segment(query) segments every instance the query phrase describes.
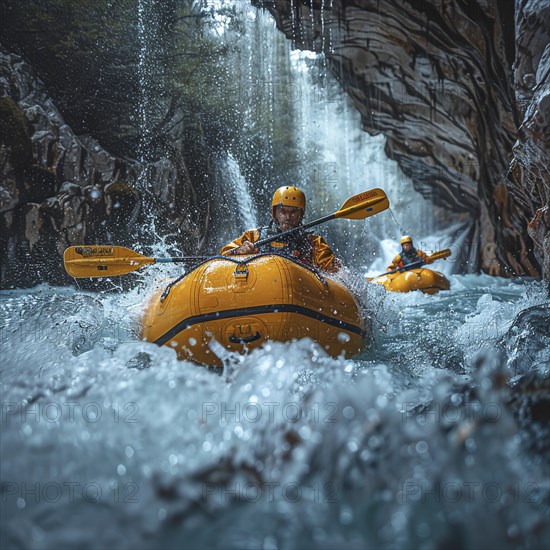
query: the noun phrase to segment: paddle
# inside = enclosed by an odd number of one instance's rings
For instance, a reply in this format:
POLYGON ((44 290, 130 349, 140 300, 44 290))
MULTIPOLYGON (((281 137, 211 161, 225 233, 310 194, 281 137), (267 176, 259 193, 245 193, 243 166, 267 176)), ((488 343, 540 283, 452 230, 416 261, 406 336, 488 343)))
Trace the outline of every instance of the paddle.
MULTIPOLYGON (((428 262, 423 260, 419 260, 407 265, 402 267, 399 267, 390 271, 368 279, 370 282, 374 279, 401 271, 406 271, 420 267, 428 262)), ((429 256, 429 260, 434 261, 439 259, 443 259, 449 257, 452 253, 450 249, 445 249, 433 253, 429 256)))
POLYGON ((308 223, 300 225, 287 231, 279 233, 273 236, 254 242, 254 247, 258 247, 283 238, 297 231, 304 230, 309 228, 326 222, 336 218, 359 219, 363 219, 381 212, 389 208, 389 201, 384 191, 378 188, 375 188, 353 196, 346 200, 339 210, 331 214, 308 223))
MULTIPOLYGON (((159 263, 199 262, 208 259, 208 256, 195 256, 162 258, 146 257, 130 249, 118 246, 102 245, 95 245, 91 246, 71 246, 64 251, 64 265, 68 274, 76 278, 91 277, 110 277, 130 273, 144 266, 159 263)), ((389 201, 383 189, 375 188, 348 198, 339 210, 329 215, 268 238, 255 242, 254 246, 260 246, 282 238, 296 231, 312 227, 336 218, 363 219, 383 211, 389 208, 389 201)))
POLYGON ((195 256, 162 258, 146 257, 139 253, 125 247, 105 245, 95 245, 91 246, 71 246, 64 251, 64 265, 68 274, 75 278, 94 277, 110 277, 130 273, 144 266, 159 263, 174 263, 197 262, 207 259, 207 256, 195 256))

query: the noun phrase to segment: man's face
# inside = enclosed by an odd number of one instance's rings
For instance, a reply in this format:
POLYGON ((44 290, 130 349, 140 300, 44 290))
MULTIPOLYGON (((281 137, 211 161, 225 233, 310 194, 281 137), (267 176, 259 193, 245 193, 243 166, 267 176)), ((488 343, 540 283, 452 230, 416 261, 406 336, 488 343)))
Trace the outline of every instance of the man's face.
POLYGON ((407 253, 411 251, 413 248, 412 243, 408 242, 407 242, 402 245, 402 247, 403 251, 407 253))
POLYGON ((277 206, 275 209, 275 218, 279 227, 282 231, 286 231, 292 229, 296 227, 300 224, 302 217, 302 210, 299 208, 291 206, 277 206))

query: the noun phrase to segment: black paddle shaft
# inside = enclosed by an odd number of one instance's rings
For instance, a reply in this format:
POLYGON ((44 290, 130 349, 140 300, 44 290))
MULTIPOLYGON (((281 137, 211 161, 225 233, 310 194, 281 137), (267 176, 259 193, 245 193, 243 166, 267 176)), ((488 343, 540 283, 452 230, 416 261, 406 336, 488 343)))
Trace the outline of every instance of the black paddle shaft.
POLYGON ((335 214, 334 213, 319 219, 313 221, 306 224, 300 225, 284 232, 279 233, 273 236, 262 239, 253 243, 255 247, 259 247, 269 243, 273 241, 279 240, 295 232, 300 230, 304 230, 309 228, 323 223, 335 218, 335 214))
POLYGON ((155 258, 155 263, 180 263, 191 262, 195 261, 196 262, 205 260, 209 258, 209 256, 189 256, 185 257, 177 257, 159 258, 155 258))
POLYGON ((395 273, 399 271, 405 271, 416 268, 416 267, 420 267, 426 263, 424 260, 417 260, 419 261, 412 262, 412 263, 402 267, 399 267, 395 269, 388 272, 386 272, 376 277, 375 278, 395 273))

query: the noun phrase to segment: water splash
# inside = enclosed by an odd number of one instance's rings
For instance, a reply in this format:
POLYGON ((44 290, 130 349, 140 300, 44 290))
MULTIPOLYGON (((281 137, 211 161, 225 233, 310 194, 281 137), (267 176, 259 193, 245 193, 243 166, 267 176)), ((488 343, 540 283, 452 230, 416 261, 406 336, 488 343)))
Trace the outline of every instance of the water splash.
POLYGON ((11 546, 24 539, 30 547, 56 547, 69 537, 73 544, 136 548, 215 545, 222 532, 225 545, 245 547, 267 542, 285 546, 342 545, 350 542, 349 532, 359 547, 442 546, 451 534, 468 546, 537 547, 547 534, 545 497, 549 489, 541 463, 529 462, 509 404, 506 366, 492 354, 479 361, 474 353, 494 348, 513 326, 511 321, 518 312, 545 302, 540 287, 483 276, 458 276, 448 294, 428 298, 422 295, 390 296, 371 288, 371 303, 380 298, 378 319, 391 321, 387 334, 377 336, 374 347, 356 360, 330 359, 319 346, 306 339, 296 343, 273 343, 246 356, 228 356, 224 376, 216 376, 195 365, 177 360, 173 349, 136 340, 129 312, 143 299, 139 293, 92 295, 44 286, 30 292, 0 292, 3 359, 1 384, 3 421, 2 470, 2 543, 11 546))

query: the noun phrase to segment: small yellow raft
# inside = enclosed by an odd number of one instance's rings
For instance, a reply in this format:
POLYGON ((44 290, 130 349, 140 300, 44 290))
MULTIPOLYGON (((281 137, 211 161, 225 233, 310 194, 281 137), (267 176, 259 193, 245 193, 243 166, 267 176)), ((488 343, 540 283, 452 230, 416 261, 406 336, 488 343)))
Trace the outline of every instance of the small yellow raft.
POLYGON ((431 295, 443 290, 448 290, 450 287, 450 282, 445 276, 438 272, 425 268, 418 268, 396 273, 384 274, 371 280, 374 283, 383 285, 386 290, 396 292, 406 292, 418 290, 431 295))
POLYGON ((357 303, 349 290, 338 282, 325 278, 313 270, 281 255, 269 254, 253 256, 240 256, 239 260, 218 257, 203 263, 186 276, 175 281, 155 294, 146 308, 142 321, 141 337, 145 340, 175 348, 180 359, 189 359, 204 365, 221 366, 222 362, 210 347, 213 338, 227 350, 241 352, 259 347, 267 341, 289 341, 307 337, 319 343, 329 355, 336 357, 342 354, 347 357, 357 354, 364 348, 365 326, 357 303))

